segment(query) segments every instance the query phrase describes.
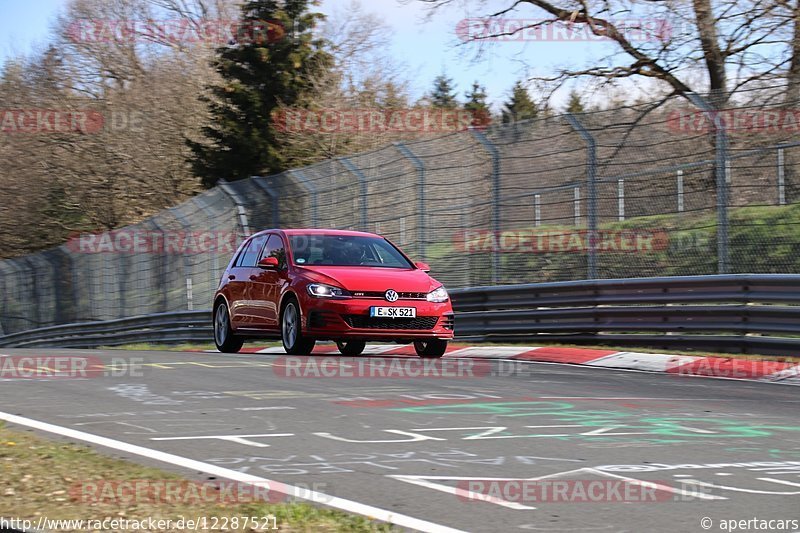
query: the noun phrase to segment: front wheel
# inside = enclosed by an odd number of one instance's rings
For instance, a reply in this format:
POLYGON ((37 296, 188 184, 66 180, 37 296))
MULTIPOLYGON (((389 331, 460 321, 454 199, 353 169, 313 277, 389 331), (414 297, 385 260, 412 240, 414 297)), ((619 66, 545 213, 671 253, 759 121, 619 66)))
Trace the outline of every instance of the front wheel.
POLYGON ((356 356, 361 354, 365 348, 367 342, 356 340, 352 340, 348 341, 337 341, 336 344, 341 354, 347 356, 356 356))
POLYGON ((235 353, 239 352, 243 345, 243 339, 234 335, 230 323, 230 316, 225 302, 220 302, 215 309, 213 325, 214 329, 214 338, 215 344, 218 350, 223 353, 235 353))
POLYGON ((307 338, 302 335, 301 324, 301 316, 299 311, 299 307, 296 301, 292 298, 284 307, 281 318, 281 330, 283 346, 287 354, 292 355, 309 355, 313 349, 316 340, 307 338))
POLYGON ((446 350, 448 342, 447 340, 435 339, 429 339, 431 340, 418 341, 414 341, 414 347, 418 356, 424 358, 439 358, 443 356, 446 350))

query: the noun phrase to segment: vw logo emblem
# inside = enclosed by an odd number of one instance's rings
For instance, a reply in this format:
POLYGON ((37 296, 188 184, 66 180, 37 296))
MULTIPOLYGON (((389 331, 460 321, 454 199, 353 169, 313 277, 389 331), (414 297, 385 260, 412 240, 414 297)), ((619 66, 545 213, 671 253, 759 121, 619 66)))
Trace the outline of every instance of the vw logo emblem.
POLYGON ((385 299, 389 302, 396 302, 399 298, 399 294, 394 290, 390 289, 385 292, 385 299))

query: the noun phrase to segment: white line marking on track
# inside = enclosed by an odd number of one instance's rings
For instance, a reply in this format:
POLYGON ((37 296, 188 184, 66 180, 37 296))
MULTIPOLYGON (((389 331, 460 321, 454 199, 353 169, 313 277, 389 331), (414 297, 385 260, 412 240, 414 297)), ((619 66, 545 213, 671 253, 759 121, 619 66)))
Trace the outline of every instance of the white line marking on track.
POLYGON ((431 533, 467 533, 463 531, 365 504, 290 485, 224 468, 199 461, 128 443, 3 412, 0 412, 0 420, 86 442, 128 453, 145 457, 191 470, 213 475, 267 489, 298 498, 396 525, 431 533))
POLYGON ((159 441, 193 440, 222 440, 257 447, 269 447, 271 445, 249 440, 250 438, 259 437, 284 437, 293 436, 295 434, 283 433, 281 434, 263 434, 241 435, 196 436, 162 437, 150 438, 150 440, 159 441))

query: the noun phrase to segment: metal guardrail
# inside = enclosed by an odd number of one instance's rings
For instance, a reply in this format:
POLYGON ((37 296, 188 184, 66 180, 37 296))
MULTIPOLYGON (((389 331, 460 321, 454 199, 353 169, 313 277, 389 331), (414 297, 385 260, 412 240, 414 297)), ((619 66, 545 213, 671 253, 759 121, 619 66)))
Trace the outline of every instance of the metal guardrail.
MULTIPOLYGON (((685 348, 732 352, 795 355, 800 353, 800 275, 726 275, 598 280, 484 287, 455 290, 451 294, 456 314, 456 333, 459 339, 473 341, 604 344, 666 348, 685 348)), ((0 337, 0 347, 43 347, 86 348, 142 342, 210 342, 212 338, 211 312, 204 310, 152 315, 115 320, 48 327, 0 337)))
POLYGON ((148 342, 170 343, 189 342, 210 342, 214 339, 210 310, 202 310, 148 315, 105 321, 99 321, 53 326, 20 332, 0 337, 0 347, 32 348, 37 347, 92 348, 99 346, 116 346, 126 344, 148 342))

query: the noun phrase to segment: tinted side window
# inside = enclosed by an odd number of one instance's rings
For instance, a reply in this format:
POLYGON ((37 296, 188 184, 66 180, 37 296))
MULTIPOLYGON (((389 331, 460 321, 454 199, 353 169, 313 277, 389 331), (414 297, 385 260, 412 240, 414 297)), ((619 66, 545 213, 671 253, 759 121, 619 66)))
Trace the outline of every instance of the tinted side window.
POLYGON ((271 235, 261 257, 274 257, 278 259, 280 269, 284 269, 286 266, 286 252, 281 238, 277 235, 271 235))
POLYGON ((236 263, 236 266, 241 267, 255 267, 261 251, 268 236, 265 235, 254 238, 248 244, 236 263))

